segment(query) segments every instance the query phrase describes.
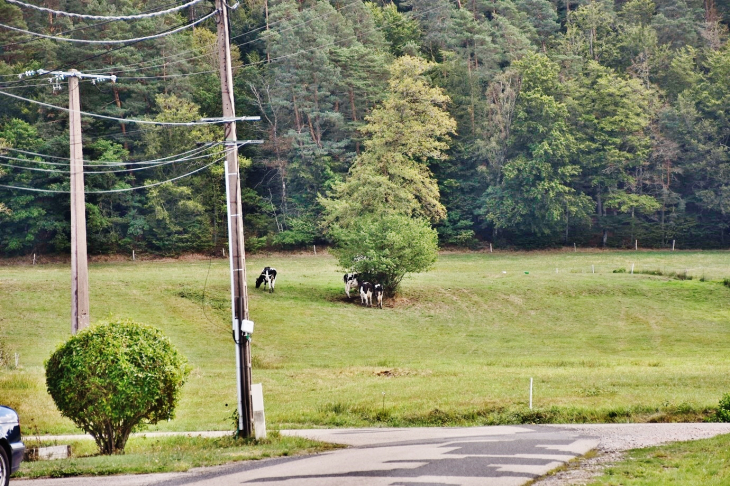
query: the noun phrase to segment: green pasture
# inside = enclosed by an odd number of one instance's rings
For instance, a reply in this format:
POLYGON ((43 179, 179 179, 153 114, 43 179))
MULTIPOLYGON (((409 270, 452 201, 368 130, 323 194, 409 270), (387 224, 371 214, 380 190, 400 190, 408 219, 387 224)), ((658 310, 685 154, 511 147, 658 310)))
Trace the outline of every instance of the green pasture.
MULTIPOLYGON (((364 308, 345 299, 341 268, 327 254, 255 255, 247 260, 251 318, 257 323, 252 341, 253 379, 263 385, 269 427, 380 425, 458 425, 495 423, 701 420, 709 416, 722 394, 730 391, 730 289, 722 280, 730 277, 729 252, 553 252, 444 253, 432 272, 405 278, 399 297, 386 301, 386 309, 364 308), (266 264, 280 271, 275 294, 254 289, 255 277, 266 264), (529 379, 534 377, 534 410, 528 410, 529 379)), ((230 416, 236 400, 234 347, 231 339, 228 262, 220 259, 182 259, 178 260, 91 264, 90 269, 92 321, 122 316, 160 327, 188 358, 194 367, 174 420, 156 425, 152 430, 196 431, 232 428, 230 416)), ((77 431, 69 421, 61 417, 45 390, 43 362, 70 334, 70 270, 67 265, 0 266, 0 342, 7 353, 20 353, 20 366, 0 368, 0 402, 18 408, 26 433, 63 433, 77 431)))
POLYGON ((662 446, 631 450, 623 460, 606 468, 601 476, 590 483, 591 486, 661 486, 669 484, 695 486, 693 485, 717 486, 730 484, 730 463, 728 459, 730 452, 730 435, 727 434, 708 439, 674 443, 662 446))
MULTIPOLYGON (((124 454, 100 455, 94 441, 85 439, 61 442, 71 447, 71 456, 65 459, 32 461, 23 461, 19 470, 14 476, 28 478, 82 476, 101 476, 121 474, 138 474, 187 471, 192 468, 219 465, 246 460, 257 460, 267 458, 322 452, 341 447, 297 437, 282 436, 275 432, 266 439, 258 440, 247 440, 235 439, 231 436, 216 438, 206 438, 193 435, 165 437, 148 437, 144 435, 130 438, 124 454)), ((50 443, 39 442, 27 436, 23 439, 27 447, 38 446, 61 445, 54 442, 50 443)))

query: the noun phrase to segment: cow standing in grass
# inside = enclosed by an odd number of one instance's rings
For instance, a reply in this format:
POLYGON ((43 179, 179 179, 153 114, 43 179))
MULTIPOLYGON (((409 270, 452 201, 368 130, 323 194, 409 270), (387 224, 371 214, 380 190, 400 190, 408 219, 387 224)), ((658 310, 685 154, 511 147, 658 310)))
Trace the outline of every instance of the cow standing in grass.
POLYGON ((372 301, 373 291, 374 285, 368 282, 362 282, 360 286, 360 290, 361 304, 364 306, 372 306, 372 301))
POLYGON ((384 289, 382 284, 376 284, 373 288, 373 290, 376 302, 376 304, 381 310, 383 307, 383 303, 384 289))
POLYGON ((350 298, 350 291, 355 288, 358 288, 358 273, 346 273, 343 278, 345 285, 345 292, 349 300, 350 298))
POLYGON ((275 268, 266 266, 268 267, 265 267, 256 281, 256 288, 260 287, 263 282, 265 290, 268 284, 269 293, 274 292, 276 276, 277 276, 277 272, 275 268))

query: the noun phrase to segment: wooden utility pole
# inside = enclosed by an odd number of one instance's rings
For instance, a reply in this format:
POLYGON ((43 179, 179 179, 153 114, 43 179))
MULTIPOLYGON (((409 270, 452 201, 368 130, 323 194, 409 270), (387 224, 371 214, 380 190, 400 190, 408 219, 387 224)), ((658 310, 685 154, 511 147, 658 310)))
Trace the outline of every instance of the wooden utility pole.
POLYGON ((253 436, 253 415, 251 389, 251 367, 250 336, 240 332, 243 321, 249 321, 241 197, 241 189, 235 116, 235 110, 229 36, 228 8, 223 0, 216 0, 215 4, 218 11, 217 37, 218 55, 222 96, 222 109, 224 122, 226 158, 225 177, 228 215, 229 256, 231 276, 232 316, 236 353, 238 392, 238 436, 249 438, 253 436))
POLYGON ((84 184, 79 86, 79 81, 76 70, 70 70, 68 79, 69 95, 70 165, 71 219, 71 255, 72 277, 72 293, 71 330, 73 335, 89 326, 90 321, 89 310, 89 293, 86 228, 84 184))

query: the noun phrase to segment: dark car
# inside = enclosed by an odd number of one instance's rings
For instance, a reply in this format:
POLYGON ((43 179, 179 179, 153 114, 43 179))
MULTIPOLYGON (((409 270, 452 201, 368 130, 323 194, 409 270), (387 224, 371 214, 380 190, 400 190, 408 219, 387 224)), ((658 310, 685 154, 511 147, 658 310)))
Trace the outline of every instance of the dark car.
POLYGON ((18 469, 24 455, 25 447, 21 440, 19 418, 16 412, 12 409, 4 406, 0 406, 0 486, 8 486, 10 475, 18 469))

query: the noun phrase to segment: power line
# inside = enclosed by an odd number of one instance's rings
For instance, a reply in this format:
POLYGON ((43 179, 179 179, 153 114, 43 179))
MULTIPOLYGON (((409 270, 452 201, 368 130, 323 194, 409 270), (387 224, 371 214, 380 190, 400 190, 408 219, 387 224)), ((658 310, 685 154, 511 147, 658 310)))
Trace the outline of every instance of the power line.
POLYGON ((174 7, 166 10, 147 13, 119 16, 108 16, 83 14, 61 11, 30 4, 17 0, 6 0, 6 2, 20 6, 50 13, 57 15, 87 19, 102 20, 112 20, 116 21, 123 20, 134 20, 154 17, 176 12, 200 2, 201 0, 193 0, 185 4, 174 7))
MULTIPOLYGON (((195 51, 192 48, 175 54, 137 63, 114 66, 99 72, 110 72, 144 70, 162 66, 195 60, 211 54, 203 54, 192 57, 149 66, 142 66, 143 64, 182 56, 195 51), (122 68, 131 68, 129 69, 120 69, 122 68)), ((284 33, 312 22, 318 19, 324 18, 350 7, 361 3, 361 0, 357 0, 338 8, 331 12, 314 17, 308 20, 279 31, 270 31, 269 35, 284 33)), ((124 79, 160 79, 170 77, 180 77, 211 73, 217 71, 202 71, 194 73, 187 73, 162 76, 149 76, 143 77, 125 76, 124 79)), ((257 32, 265 28, 267 26, 262 26, 237 35, 231 38, 231 40, 257 32)), ((265 37, 261 37, 238 45, 240 47, 261 40, 265 39, 265 37)), ((270 22, 269 27, 286 21, 289 19, 282 19, 271 23, 270 22)), ((215 46, 215 42, 204 47, 210 48, 215 46)), ((80 62, 84 62, 99 56, 93 56, 80 62)), ((107 51, 99 55, 107 54, 112 51, 107 51)), ((74 31, 60 33, 60 35, 74 31)), ((0 48, 2 48, 13 44, 8 44, 0 48)), ((249 65, 261 64, 259 63, 253 63, 249 65)), ((4 75, 7 76, 15 76, 13 75, 4 75)))
MULTIPOLYGON (((270 63, 286 59, 320 49, 333 46, 339 43, 359 38, 362 33, 345 38, 340 39, 324 44, 310 48, 301 50, 294 53, 284 55, 267 60, 263 60, 235 67, 235 69, 239 69, 252 66, 270 63)), ((211 70, 192 73, 185 73, 164 75, 152 76, 117 76, 117 79, 133 79, 137 80, 148 79, 162 79, 178 77, 183 77, 201 74, 206 74, 216 72, 211 70)), ((444 8, 446 4, 433 8, 422 11, 424 14, 444 8)), ((376 27, 367 31, 371 33, 383 30, 385 26, 381 27, 376 27)), ((138 69, 146 69, 144 66, 138 69)), ((302 25, 297 23, 297 26, 302 25)))
MULTIPOLYGON (((165 161, 153 164, 147 164, 143 167, 138 167, 99 171, 91 171, 85 170, 83 174, 103 174, 114 173, 131 172, 156 168, 177 163, 187 162, 210 157, 210 154, 204 154, 202 155, 190 156, 179 159, 165 161)), ((69 174, 71 170, 49 169, 45 169, 36 167, 20 166, 12 164, 0 163, 0 166, 33 171, 69 174)), ((70 167, 70 164, 55 163, 48 163, 40 161, 31 161, 23 159, 11 158, 13 160, 20 160, 26 162, 33 162, 41 164, 68 167, 70 167)), ((93 164, 84 164, 84 167, 104 167, 104 164, 95 165, 93 164)), ((0 158, 10 158, 10 157, 0 155, 0 158)))
MULTIPOLYGON (((152 169, 161 167, 177 163, 187 162, 210 157, 210 154, 205 154, 192 157, 168 161, 160 163, 148 165, 141 167, 128 168, 111 170, 95 171, 84 170, 84 174, 105 174, 129 172, 152 169)), ((42 172, 49 172, 54 173, 69 174, 71 170, 50 169, 46 169, 35 167, 20 166, 11 164, 1 163, 0 161, 0 166, 19 169, 42 172)), ((103 165, 86 165, 86 167, 103 167, 103 165)), ((67 167, 71 165, 62 164, 67 167)), ((60 164, 52 164, 56 166, 60 164)))
MULTIPOLYGON (((338 8, 334 12, 330 12, 318 16, 285 29, 278 31, 270 31, 270 34, 287 32, 295 28, 300 27, 315 20, 330 16, 334 13, 345 9, 354 5, 360 4, 362 0, 358 0, 338 8)), ((119 68, 129 67, 131 68, 149 62, 181 56, 195 51, 191 49, 150 61, 143 61, 139 63, 124 65, 120 65, 112 67, 102 72, 119 71, 119 68)), ((145 66, 134 69, 128 69, 123 71, 150 69, 168 64, 172 64, 196 59, 207 56, 209 54, 204 54, 182 60, 172 61, 168 63, 149 66, 145 66)), ((254 33, 266 28, 265 25, 234 36, 231 40, 254 33)), ((238 45, 236 46, 239 47, 264 39, 264 36, 238 45)), ((270 27, 290 19, 282 19, 269 24, 270 27)), ((212 43, 205 47, 214 47, 216 43, 212 43)))
MULTIPOLYGON (((208 119, 192 122, 159 122, 150 120, 128 119, 121 118, 104 115, 81 111, 79 111, 80 115, 115 121, 122 123, 126 123, 145 124, 159 126, 191 126, 208 125, 221 123, 227 121, 223 119, 208 119)), ((30 99, 9 93, 0 90, 0 95, 9 97, 34 104, 66 112, 71 112, 68 108, 58 106, 30 99)), ((246 121, 257 121, 260 117, 239 117, 239 120, 246 121)))
MULTIPOLYGON (((121 189, 94 191, 85 191, 86 194, 100 194, 126 192, 158 186, 166 183, 175 181, 194 174, 203 170, 225 159, 225 157, 221 157, 206 165, 185 174, 167 180, 145 185, 121 189)), ((69 194, 70 191, 55 190, 47 189, 41 189, 19 186, 0 184, 0 187, 17 190, 21 190, 33 192, 51 193, 58 194, 69 194)))
POLYGON ((143 41, 150 40, 166 36, 187 29, 196 25, 215 15, 218 12, 214 10, 208 14, 193 22, 183 25, 173 30, 138 38, 114 40, 97 40, 75 39, 66 38, 43 34, 14 27, 0 23, 0 27, 38 37, 50 39, 58 41, 89 44, 124 44, 143 41))
MULTIPOLYGON (((185 156, 195 155, 204 151, 217 143, 215 142, 206 142, 201 146, 176 154, 156 159, 144 161, 133 161, 129 162, 121 161, 97 161, 85 160, 82 162, 91 162, 87 164, 83 166, 94 167, 101 165, 110 165, 110 166, 154 164, 160 162, 169 160, 177 157, 181 158, 185 156)), ((6 147, 1 150, 8 150, 38 157, 50 158, 59 160, 70 161, 71 158, 55 156, 17 149, 9 147, 6 147)), ((68 165, 68 163, 58 163, 43 161, 36 161, 3 155, 0 155, 0 157, 8 159, 29 162, 37 162, 52 165, 68 165)))
MULTIPOLYGON (((83 26, 59 33, 55 35, 64 35, 75 32, 108 24, 114 22, 112 19, 107 21, 83 26)), ((26 40, 9 43, 4 45, 0 46, 0 50, 5 49, 11 46, 20 45, 32 42, 38 41, 39 39, 32 38, 26 40)), ((160 5, 162 7, 164 7, 175 4, 175 2, 171 2, 160 5)), ((154 11, 154 9, 150 9, 141 13, 146 13, 154 11)), ((0 77, 15 76, 13 75, 0 75, 0 77)))

